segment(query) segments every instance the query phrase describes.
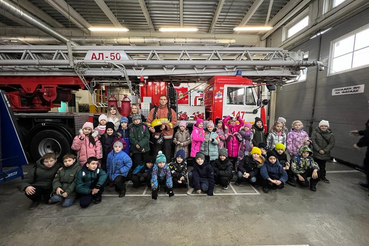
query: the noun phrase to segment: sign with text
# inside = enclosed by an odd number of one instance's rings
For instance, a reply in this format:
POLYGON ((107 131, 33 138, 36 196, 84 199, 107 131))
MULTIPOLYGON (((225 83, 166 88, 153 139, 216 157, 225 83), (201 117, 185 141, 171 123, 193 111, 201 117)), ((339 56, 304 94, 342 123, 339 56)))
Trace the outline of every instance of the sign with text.
POLYGON ((114 61, 129 60, 128 55, 123 51, 88 51, 84 59, 86 61, 114 61))
POLYGON ((360 85, 358 85, 345 87, 337 88, 332 89, 332 96, 346 95, 353 94, 364 93, 364 84, 360 85))

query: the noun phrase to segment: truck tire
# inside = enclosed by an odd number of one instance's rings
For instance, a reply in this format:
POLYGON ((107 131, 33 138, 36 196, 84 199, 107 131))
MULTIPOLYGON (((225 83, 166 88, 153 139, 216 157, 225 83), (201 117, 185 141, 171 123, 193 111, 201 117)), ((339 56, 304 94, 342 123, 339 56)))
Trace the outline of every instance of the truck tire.
POLYGON ((60 161, 62 157, 66 154, 70 152, 70 144, 67 137, 61 133, 55 130, 43 130, 38 133, 32 138, 30 146, 30 153, 32 157, 35 161, 41 158, 44 154, 52 152, 55 154, 59 161, 60 161))

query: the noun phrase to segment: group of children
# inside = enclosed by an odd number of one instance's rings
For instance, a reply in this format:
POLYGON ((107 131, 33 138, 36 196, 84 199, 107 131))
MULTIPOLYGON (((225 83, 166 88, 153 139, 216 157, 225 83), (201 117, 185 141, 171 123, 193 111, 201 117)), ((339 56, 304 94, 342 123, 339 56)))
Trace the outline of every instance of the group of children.
POLYGON ((290 133, 285 126, 285 119, 280 117, 266 137, 263 121, 257 117, 253 126, 239 118, 227 117, 223 119, 216 119, 214 124, 211 120, 205 125, 202 119, 197 120, 190 135, 185 121, 181 121, 173 139, 175 147, 175 157, 169 161, 161 151, 153 156, 150 155, 150 133, 147 126, 142 120, 142 116, 138 114, 130 116, 132 124, 127 117, 116 118, 117 110, 111 106, 108 116, 100 115, 99 124, 95 129, 92 123, 86 122, 78 135, 74 139, 71 148, 76 151, 77 156, 70 154, 64 156, 62 165, 58 163, 54 154, 47 154, 35 165, 34 169, 19 188, 33 201, 29 209, 35 209, 43 198, 47 204, 62 202, 62 206, 72 206, 78 194, 81 208, 88 207, 93 201, 96 205, 101 202, 101 195, 106 185, 113 186, 121 198, 126 195, 126 182, 132 179, 133 187, 138 188, 143 184, 152 189, 152 199, 157 199, 159 190, 164 190, 171 198, 174 194, 173 188, 183 188, 192 187, 197 194, 204 193, 212 197, 215 184, 227 190, 234 174, 237 178, 236 185, 246 182, 261 185, 266 194, 270 189, 282 189, 285 183, 296 186, 295 178, 301 186, 310 186, 311 191, 316 191, 316 185, 319 179, 329 182, 325 176, 325 163, 330 157, 330 151, 334 145, 334 136, 329 129, 329 122, 322 120, 310 139, 304 129, 301 121, 294 121, 290 133), (192 162, 193 168, 188 174, 187 161, 192 162), (312 158, 313 153, 317 160, 312 158), (292 158, 288 161, 287 155, 292 158))

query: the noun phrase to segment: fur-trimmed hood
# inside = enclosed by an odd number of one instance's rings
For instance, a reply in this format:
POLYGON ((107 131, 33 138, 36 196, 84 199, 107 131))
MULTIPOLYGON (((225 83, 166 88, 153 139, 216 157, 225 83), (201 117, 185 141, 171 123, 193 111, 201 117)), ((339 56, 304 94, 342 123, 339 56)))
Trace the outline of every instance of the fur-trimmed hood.
MULTIPOLYGON (((93 138, 94 136, 94 138, 98 136, 99 135, 98 131, 94 130, 93 129, 91 134, 93 138)), ((79 132, 82 136, 83 134, 83 129, 80 129, 79 132)))

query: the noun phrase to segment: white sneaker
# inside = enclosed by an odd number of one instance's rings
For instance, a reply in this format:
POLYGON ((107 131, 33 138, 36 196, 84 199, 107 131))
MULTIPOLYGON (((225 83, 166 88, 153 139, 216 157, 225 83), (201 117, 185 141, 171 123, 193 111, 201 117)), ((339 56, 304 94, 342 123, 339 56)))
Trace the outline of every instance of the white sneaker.
POLYGON ((221 187, 225 190, 229 189, 228 188, 228 185, 226 186, 221 187))

